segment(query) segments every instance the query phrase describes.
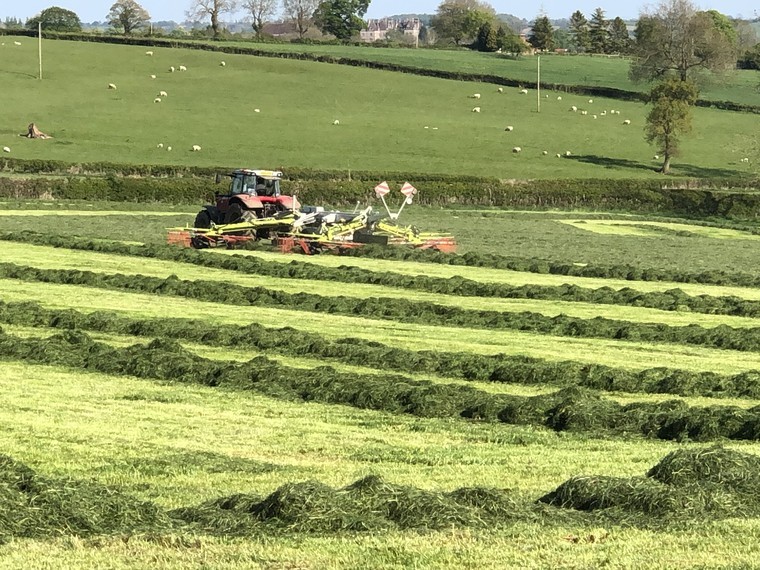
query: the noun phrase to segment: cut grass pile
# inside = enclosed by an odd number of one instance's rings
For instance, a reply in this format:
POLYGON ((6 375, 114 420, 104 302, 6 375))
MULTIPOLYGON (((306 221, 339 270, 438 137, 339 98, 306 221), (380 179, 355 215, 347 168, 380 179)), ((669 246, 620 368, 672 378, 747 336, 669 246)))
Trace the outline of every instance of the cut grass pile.
POLYGON ((722 438, 745 440, 760 440, 760 406, 745 409, 734 406, 692 407, 679 400, 650 403, 638 402, 622 405, 595 392, 574 387, 551 393, 528 397, 489 393, 466 385, 436 383, 414 380, 398 375, 340 373, 327 366, 308 370, 291 368, 259 356, 245 363, 215 361, 197 356, 173 340, 157 339, 148 344, 122 348, 96 342, 83 332, 67 331, 48 338, 21 338, 6 334, 0 335, 0 355, 6 358, 44 364, 53 364, 117 375, 124 375, 240 390, 253 390, 277 399, 314 401, 430 418, 465 418, 521 425, 542 425, 557 431, 580 431, 594 435, 632 433, 661 439, 707 441, 722 438))
POLYGON ((626 235, 640 235, 650 237, 662 237, 663 233, 672 233, 679 236, 697 235, 715 239, 744 240, 755 241, 760 240, 760 236, 749 232, 734 229, 713 227, 680 223, 647 221, 611 220, 602 220, 585 219, 581 220, 557 220, 561 223, 564 223, 576 228, 593 232, 626 235))
POLYGON ((84 313, 70 309, 64 310, 45 309, 38 303, 6 303, 0 300, 0 322, 15 325, 148 337, 161 337, 213 346, 236 348, 252 348, 258 351, 299 357, 307 356, 398 373, 426 374, 470 380, 539 386, 548 385, 562 387, 578 386, 605 391, 690 396, 760 398, 760 381, 757 371, 728 375, 660 367, 636 371, 615 367, 572 361, 553 362, 538 358, 503 355, 482 355, 466 352, 418 351, 354 337, 346 337, 334 339, 288 327, 280 328, 267 327, 254 323, 245 326, 233 325, 216 325, 203 321, 184 319, 136 319, 113 312, 84 313))
POLYGON ((542 497, 539 501, 555 506, 583 511, 604 512, 617 512, 619 516, 641 516, 671 519, 688 518, 760 517, 760 497, 756 491, 760 486, 760 458, 754 455, 718 447, 674 450, 648 471, 645 477, 620 478, 612 477, 575 477, 562 484, 554 491, 542 497))
POLYGON ((50 478, 40 475, 27 466, 5 455, 0 455, 0 541, 5 541, 13 537, 32 538, 45 538, 64 535, 88 536, 115 533, 133 533, 147 530, 156 531, 168 531, 172 526, 170 520, 163 511, 150 502, 142 501, 116 490, 93 482, 62 478, 50 478))

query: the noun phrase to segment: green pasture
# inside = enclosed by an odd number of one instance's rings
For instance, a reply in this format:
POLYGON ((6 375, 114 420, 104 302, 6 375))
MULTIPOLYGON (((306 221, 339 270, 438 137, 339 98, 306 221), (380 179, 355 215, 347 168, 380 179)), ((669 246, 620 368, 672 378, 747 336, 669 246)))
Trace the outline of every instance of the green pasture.
MULTIPOLYGON (((327 64, 223 54, 227 67, 220 67, 221 54, 194 50, 154 48, 154 57, 145 56, 145 48, 52 40, 42 42, 45 61, 44 80, 37 80, 37 51, 35 41, 20 37, 21 47, 5 37, 0 66, 5 101, 0 110, 0 145, 11 148, 11 157, 76 161, 101 160, 134 163, 283 167, 298 166, 326 169, 458 173, 514 178, 601 177, 656 177, 652 148, 645 143, 642 131, 646 109, 643 104, 596 98, 591 104, 586 97, 548 92, 537 114, 535 97, 510 88, 501 94, 492 86, 327 64), (18 136, 32 120, 54 140, 28 140, 18 136), (589 112, 586 116, 569 111, 571 104, 589 112), (189 71, 169 73, 169 67, 185 65, 189 71), (161 90, 168 93, 159 104, 152 102, 161 90), (467 98, 475 92, 483 92, 480 100, 467 98), (191 152, 193 144, 202 146, 201 152, 191 152), (556 158, 569 150, 571 157, 556 158)), ((683 157, 674 163, 674 174, 690 176, 732 176, 757 172, 755 162, 741 163, 740 158, 757 155, 757 116, 697 108, 694 133, 683 142, 683 157)))
MULTIPOLYGON (((99 374, 73 374, 63 369, 3 362, 3 406, 0 410, 0 439, 5 453, 47 475, 93 478, 170 508, 238 492, 266 493, 287 480, 316 479, 339 486, 371 473, 381 473, 390 481, 434 490, 451 489, 464 484, 514 489, 530 501, 574 474, 589 473, 619 476, 639 475, 679 444, 659 441, 589 440, 576 436, 508 426, 405 418, 381 413, 310 404, 277 402, 251 394, 219 392, 211 388, 167 385, 99 374)), ((45 541, 14 540, 2 546, 1 568, 40 567, 176 568, 193 566, 295 568, 503 567, 542 568, 582 564, 642 568, 687 567, 696 559, 713 568, 727 563, 751 565, 759 552, 751 537, 758 532, 757 521, 731 519, 689 526, 666 533, 632 527, 589 528, 571 523, 522 523, 501 531, 455 529, 433 532, 309 536, 289 535, 228 539, 193 534, 82 538, 68 536, 45 541), (584 540, 593 533, 607 536, 600 544, 584 540)), ((758 453, 757 444, 732 445, 735 449, 758 453)))
MULTIPOLYGON (((221 44, 252 48, 278 53, 304 53, 402 65, 413 67, 443 71, 489 75, 532 83, 536 82, 537 70, 537 56, 525 55, 515 58, 495 53, 476 52, 468 49, 454 50, 409 49, 403 48, 377 48, 358 46, 275 44, 235 42, 225 42, 221 44)), ((609 87, 630 91, 646 91, 650 86, 631 82, 628 77, 629 58, 603 55, 565 55, 543 54, 540 61, 542 82, 551 84, 576 85, 594 87, 609 87)), ((751 70, 737 70, 717 76, 701 78, 701 98, 716 101, 730 101, 751 105, 760 105, 760 97, 757 92, 758 74, 751 70)))

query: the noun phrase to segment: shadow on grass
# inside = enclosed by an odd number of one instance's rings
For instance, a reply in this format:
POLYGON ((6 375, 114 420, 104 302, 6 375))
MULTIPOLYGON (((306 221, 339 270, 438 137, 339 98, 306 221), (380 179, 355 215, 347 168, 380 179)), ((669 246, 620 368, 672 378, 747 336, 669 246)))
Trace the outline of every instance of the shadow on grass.
MULTIPOLYGON (((567 159, 585 163, 597 165, 609 169, 625 169, 642 170, 657 173, 662 164, 654 161, 648 164, 626 159, 594 155, 578 155, 567 157, 567 159)), ((730 177, 740 176, 744 173, 733 169, 704 167, 680 163, 671 165, 672 168, 671 175, 692 177, 697 178, 730 177)))
POLYGON ((37 75, 27 73, 12 71, 2 70, 4 71, 0 71, 0 74, 14 75, 17 76, 34 79, 38 79, 37 75))

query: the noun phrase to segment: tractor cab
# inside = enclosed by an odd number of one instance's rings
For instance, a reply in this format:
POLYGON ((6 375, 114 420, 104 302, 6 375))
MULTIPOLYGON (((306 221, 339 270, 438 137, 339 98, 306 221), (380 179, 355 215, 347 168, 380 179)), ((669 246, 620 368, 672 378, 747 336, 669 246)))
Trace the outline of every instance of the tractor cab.
POLYGON ((232 196, 243 194, 252 196, 267 197, 271 197, 275 198, 281 196, 280 185, 280 180, 283 174, 279 171, 242 169, 234 171, 227 175, 231 178, 229 195, 232 196))

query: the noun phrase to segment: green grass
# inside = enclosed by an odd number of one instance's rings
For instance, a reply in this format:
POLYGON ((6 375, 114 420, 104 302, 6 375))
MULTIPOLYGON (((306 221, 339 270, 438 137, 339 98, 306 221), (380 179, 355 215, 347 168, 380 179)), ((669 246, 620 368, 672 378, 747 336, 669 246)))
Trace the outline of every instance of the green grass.
MULTIPOLYGON (((588 106, 586 97, 566 95, 558 102, 555 93, 545 100, 540 114, 534 112, 535 100, 512 90, 498 94, 467 83, 334 65, 224 54, 227 67, 219 67, 220 54, 158 47, 153 58, 144 56, 144 48, 62 41, 44 41, 45 80, 36 81, 37 51, 33 41, 22 37, 22 46, 10 46, 8 36, 0 64, 5 99, 0 114, 0 144, 11 147, 13 157, 77 161, 108 160, 135 163, 284 167, 299 166, 331 169, 482 174, 506 178, 602 177, 657 177, 642 131, 646 109, 642 104, 600 99, 588 106), (29 140, 17 136, 27 128, 30 103, 35 106, 34 121, 55 139, 29 140), (475 101, 467 98, 476 89, 485 93, 478 103, 483 113, 471 113, 475 101), (592 120, 591 113, 613 108, 622 114, 592 120), (568 111, 570 105, 591 108, 588 117, 568 111), (188 72, 168 73, 169 66, 187 65, 188 72), (159 105, 152 102, 160 89, 169 94, 159 105), (255 140, 256 164, 252 164, 248 140, 255 140), (574 154, 572 159, 554 158, 568 149, 574 154), (173 152, 157 148, 158 142, 173 146, 173 152), (190 152, 194 143, 203 146, 202 152, 190 152), (513 145, 523 148, 520 154, 511 153, 513 145), (505 125, 514 125, 514 132, 504 132, 505 125), (116 91, 105 88, 110 82, 117 85, 116 91), (625 117, 633 122, 628 127, 621 123, 625 117)), ((734 175, 756 171, 756 165, 738 162, 756 151, 756 118, 751 115, 696 109, 693 134, 683 141, 683 158, 673 163, 675 174, 694 176, 734 175)))

